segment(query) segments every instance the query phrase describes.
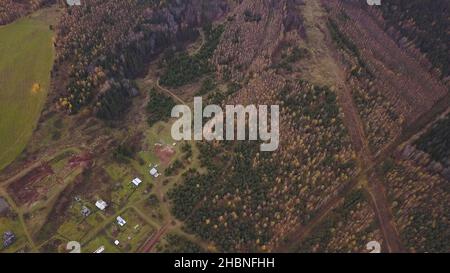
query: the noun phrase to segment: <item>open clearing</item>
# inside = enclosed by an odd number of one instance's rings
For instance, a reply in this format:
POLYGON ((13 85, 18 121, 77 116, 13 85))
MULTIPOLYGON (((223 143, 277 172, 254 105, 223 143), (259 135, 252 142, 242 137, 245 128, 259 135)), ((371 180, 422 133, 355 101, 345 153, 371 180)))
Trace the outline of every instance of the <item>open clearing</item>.
POLYGON ((35 127, 45 101, 49 87, 51 70, 54 54, 52 39, 53 34, 48 25, 57 18, 57 10, 50 8, 40 11, 6 26, 0 27, 0 150, 0 170, 13 161, 24 149, 35 127))

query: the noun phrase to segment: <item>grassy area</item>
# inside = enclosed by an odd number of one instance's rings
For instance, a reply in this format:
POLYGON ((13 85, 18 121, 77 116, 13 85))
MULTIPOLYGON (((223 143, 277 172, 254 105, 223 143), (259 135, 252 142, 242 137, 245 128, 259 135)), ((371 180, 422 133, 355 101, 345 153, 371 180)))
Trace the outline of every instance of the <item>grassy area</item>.
POLYGON ((93 204, 82 202, 72 202, 71 208, 69 212, 69 216, 65 222, 59 227, 57 233, 66 238, 76 241, 81 241, 85 235, 89 233, 94 227, 99 225, 102 223, 103 219, 98 210, 93 204), (85 206, 90 209, 91 213, 88 217, 81 216, 81 212, 82 206, 85 206))
POLYGON ((31 136, 36 124, 45 101, 49 86, 51 69, 54 56, 54 51, 52 45, 52 38, 53 34, 49 27, 49 23, 55 19, 55 9, 46 9, 8 25, 0 27, 0 144, 0 170, 9 164, 22 152, 31 136))
POLYGON ((156 251, 164 253, 201 253, 207 251, 192 241, 182 235, 172 232, 173 233, 166 234, 156 246, 156 251))
POLYGON ((120 252, 120 248, 119 247, 114 245, 113 240, 110 238, 103 232, 98 236, 85 245, 81 249, 83 253, 91 253, 98 249, 99 247, 103 246, 105 249, 105 253, 115 253, 120 252))
MULTIPOLYGON (((168 122, 159 122, 150 128, 146 133, 146 142, 148 145, 148 150, 140 152, 139 155, 147 164, 151 163, 152 164, 161 164, 161 163, 158 157, 154 152, 155 146, 157 143, 165 145, 171 145, 175 142, 171 136, 171 129, 172 121, 168 122)), ((173 147, 177 151, 177 147, 173 147)))

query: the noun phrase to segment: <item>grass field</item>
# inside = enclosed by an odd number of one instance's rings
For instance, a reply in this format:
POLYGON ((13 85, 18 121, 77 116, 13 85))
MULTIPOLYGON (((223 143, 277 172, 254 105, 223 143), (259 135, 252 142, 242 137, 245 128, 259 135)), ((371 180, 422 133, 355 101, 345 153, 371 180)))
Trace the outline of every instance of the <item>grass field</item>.
POLYGON ((1 216, 0 219, 0 234, 3 236, 4 231, 13 231, 16 236, 17 241, 10 247, 4 249, 2 244, 0 244, 0 253, 7 252, 8 252, 12 253, 16 251, 24 245, 26 241, 26 238, 20 224, 20 222, 17 217, 11 217, 1 216))
POLYGON ((22 152, 29 140, 35 127, 46 98, 49 87, 50 75, 54 54, 52 43, 53 34, 49 27, 50 23, 57 19, 57 11, 53 7, 38 12, 5 26, 0 27, 0 170, 7 166, 22 152))

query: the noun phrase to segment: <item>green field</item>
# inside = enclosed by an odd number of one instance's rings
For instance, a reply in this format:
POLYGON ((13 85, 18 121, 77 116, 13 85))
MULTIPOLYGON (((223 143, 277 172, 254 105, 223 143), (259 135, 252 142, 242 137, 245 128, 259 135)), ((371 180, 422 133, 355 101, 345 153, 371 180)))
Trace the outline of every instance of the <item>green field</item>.
POLYGON ((54 56, 52 41, 53 34, 48 25, 55 20, 57 12, 55 9, 45 9, 8 25, 0 27, 0 170, 7 166, 22 152, 29 140, 35 127, 46 98, 49 87, 51 70, 54 56))

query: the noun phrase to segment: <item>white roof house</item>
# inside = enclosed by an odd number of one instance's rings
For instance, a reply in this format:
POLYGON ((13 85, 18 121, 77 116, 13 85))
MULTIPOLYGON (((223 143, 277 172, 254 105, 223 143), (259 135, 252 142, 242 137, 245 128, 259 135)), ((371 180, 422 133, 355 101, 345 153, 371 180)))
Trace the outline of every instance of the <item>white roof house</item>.
POLYGON ((121 226, 124 226, 127 222, 120 216, 119 215, 116 219, 118 224, 121 226))
POLYGON ((152 177, 156 178, 160 176, 160 174, 157 169, 158 165, 156 165, 152 168, 151 168, 149 172, 151 176, 154 176, 152 177))
POLYGON ((153 176, 157 175, 158 173, 157 169, 156 168, 152 168, 151 170, 150 168, 150 175, 153 176))
POLYGON ((108 206, 106 202, 102 200, 98 200, 95 204, 98 209, 102 210, 102 211, 106 209, 107 205, 108 206))
POLYGON ((115 240, 114 243, 117 247, 120 243, 120 241, 119 240, 115 240))
POLYGON ((104 246, 100 246, 97 250, 94 251, 94 253, 100 253, 104 252, 105 248, 104 246))
POLYGON ((136 187, 140 185, 142 182, 143 181, 139 178, 136 178, 132 180, 132 182, 136 187))

